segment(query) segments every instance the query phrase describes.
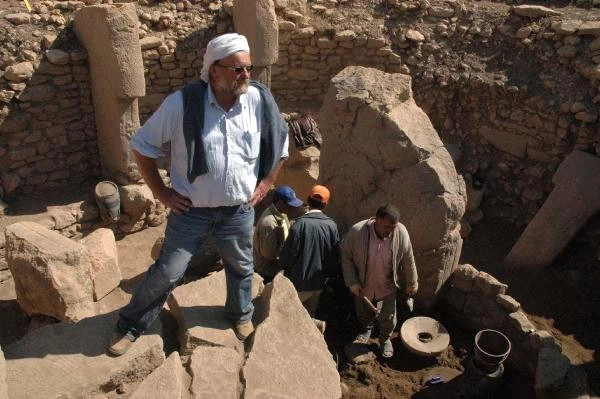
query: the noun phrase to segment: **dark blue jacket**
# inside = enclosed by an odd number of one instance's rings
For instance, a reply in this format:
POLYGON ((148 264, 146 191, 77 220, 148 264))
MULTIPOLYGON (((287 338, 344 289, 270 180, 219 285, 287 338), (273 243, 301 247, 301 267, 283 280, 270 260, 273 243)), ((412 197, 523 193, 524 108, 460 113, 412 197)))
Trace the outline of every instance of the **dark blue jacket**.
POLYGON ((299 217, 291 227, 280 258, 280 264, 284 269, 284 273, 293 283, 297 291, 307 291, 324 289, 325 279, 339 273, 340 268, 339 261, 339 236, 336 223, 322 212, 312 212, 299 217))

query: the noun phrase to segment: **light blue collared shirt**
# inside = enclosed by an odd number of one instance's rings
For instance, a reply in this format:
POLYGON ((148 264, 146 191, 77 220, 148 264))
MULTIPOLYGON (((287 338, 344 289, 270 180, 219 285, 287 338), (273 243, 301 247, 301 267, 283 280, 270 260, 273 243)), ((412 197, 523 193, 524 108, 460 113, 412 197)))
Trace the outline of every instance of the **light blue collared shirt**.
MULTIPOLYGON (((256 186, 258 177, 260 141, 263 112, 260 93, 256 88, 250 86, 247 93, 241 95, 229 111, 223 110, 216 100, 212 89, 209 84, 204 103, 203 141, 209 172, 199 176, 190 184, 187 178, 187 151, 183 131, 183 97, 180 90, 168 96, 157 110, 137 132, 131 141, 130 146, 141 154, 151 158, 158 158, 165 155, 162 145, 171 142, 171 183, 174 190, 191 199, 194 207, 211 207, 239 205, 248 201, 256 186)), ((289 137, 286 137, 282 151, 282 158, 287 158, 289 137)))

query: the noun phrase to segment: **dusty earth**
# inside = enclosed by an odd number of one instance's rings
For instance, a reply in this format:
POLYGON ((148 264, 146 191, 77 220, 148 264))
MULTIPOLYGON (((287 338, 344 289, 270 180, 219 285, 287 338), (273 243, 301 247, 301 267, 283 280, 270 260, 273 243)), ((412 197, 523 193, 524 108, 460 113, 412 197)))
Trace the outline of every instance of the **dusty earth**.
MULTIPOLYGON (((461 262, 471 264, 494 275, 509 285, 509 294, 515 297, 539 328, 549 330, 560 340, 564 352, 572 362, 586 370, 591 388, 600 393, 600 362, 595 351, 600 345, 600 294, 597 289, 600 279, 597 245, 593 245, 589 239, 575 239, 553 264, 541 273, 509 272, 500 263, 520 234, 520 229, 497 220, 485 219, 465 241, 461 262)), ((452 397, 460 388, 460 375, 472 354, 473 332, 456 325, 442 315, 428 314, 444 323, 451 335, 451 347, 437 359, 422 359, 405 350, 396 332, 393 341, 396 352, 392 359, 386 361, 380 357, 369 363, 357 366, 349 364, 343 353, 343 346, 349 342, 356 333, 350 309, 344 305, 344 301, 334 300, 332 292, 326 292, 320 310, 322 317, 329 321, 325 337, 338 365, 342 380, 348 388, 343 398, 395 398, 402 397, 431 398, 452 397), (432 375, 442 375, 447 380, 445 384, 429 387, 425 384, 432 375)), ((165 226, 117 238, 120 264, 124 278, 121 287, 99 304, 98 311, 110 310, 127 300, 150 260, 150 249, 165 226)), ((21 338, 27 330, 47 321, 29 317, 21 311, 15 299, 14 286, 7 270, 0 272, 0 345, 5 346, 21 338)), ((39 196, 20 197, 11 204, 10 215, 0 217, 0 228, 19 220, 38 220, 44 217, 47 206, 64 205, 88 198, 92 189, 85 187, 39 196)), ((522 375, 507 365, 505 383, 492 398, 534 398, 531 377, 522 375)), ((171 333, 165 339, 165 350, 170 353, 177 346, 173 341, 175 334, 171 333)), ((400 307, 400 321, 415 315, 400 307)), ((371 339, 370 348, 377 354, 377 339, 371 339)), ((600 218, 589 223, 600 224, 600 218)))

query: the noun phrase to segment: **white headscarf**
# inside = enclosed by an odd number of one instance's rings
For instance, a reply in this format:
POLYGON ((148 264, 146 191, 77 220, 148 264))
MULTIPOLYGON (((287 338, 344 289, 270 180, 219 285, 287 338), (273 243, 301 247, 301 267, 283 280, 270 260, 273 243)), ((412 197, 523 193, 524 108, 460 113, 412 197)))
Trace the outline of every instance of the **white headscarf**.
POLYGON ((229 34, 224 34, 213 39, 208 43, 204 57, 201 73, 201 79, 207 83, 209 82, 209 67, 215 62, 239 51, 250 52, 249 44, 245 36, 235 33, 227 33, 229 34))

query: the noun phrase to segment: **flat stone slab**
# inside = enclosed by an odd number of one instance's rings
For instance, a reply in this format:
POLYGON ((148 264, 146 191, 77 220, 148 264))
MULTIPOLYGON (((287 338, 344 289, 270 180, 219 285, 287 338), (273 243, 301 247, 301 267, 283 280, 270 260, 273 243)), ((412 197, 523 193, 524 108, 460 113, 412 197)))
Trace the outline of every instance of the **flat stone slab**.
POLYGON ((186 395, 189 377, 184 369, 178 352, 172 352, 164 363, 154 370, 137 388, 128 399, 180 399, 186 395))
POLYGON ((43 327, 28 334, 21 340, 5 348, 8 392, 11 399, 35 398, 77 398, 90 397, 92 392, 101 392, 103 387, 108 390, 113 389, 121 383, 143 378, 150 373, 165 360, 162 339, 159 335, 150 333, 139 338, 127 353, 119 357, 109 357, 105 353, 109 339, 114 329, 117 318, 116 313, 85 319, 76 324, 60 323, 43 327))
POLYGON ((339 376, 336 365, 322 335, 318 330, 300 301, 292 282, 281 274, 277 274, 272 284, 266 285, 262 296, 268 308, 265 320, 256 327, 252 347, 242 371, 245 382, 244 399, 272 398, 338 398, 342 396, 339 376))
MULTIPOLYGON (((223 346, 233 348, 239 352, 243 352, 243 344, 236 336, 232 328, 232 324, 225 314, 226 289, 225 272, 221 271, 201 279, 178 287, 173 291, 168 300, 168 305, 178 324, 180 335, 180 352, 184 355, 190 355, 195 347, 202 345, 217 346, 223 346)), ((253 280, 253 299, 257 296, 262 285, 262 278, 256 273, 253 280)))
POLYGON ((231 348, 202 346, 195 349, 191 357, 190 365, 190 369, 192 376, 192 382, 190 390, 194 398, 199 399, 226 398, 238 399, 242 390, 242 386, 240 382, 240 369, 244 359, 242 354, 231 348))
POLYGON ((528 17, 535 18, 540 17, 555 16, 562 15, 562 13, 553 9, 547 7, 535 5, 521 5, 513 7, 513 10, 515 14, 528 17))

